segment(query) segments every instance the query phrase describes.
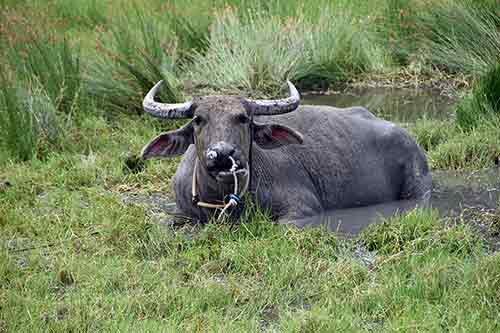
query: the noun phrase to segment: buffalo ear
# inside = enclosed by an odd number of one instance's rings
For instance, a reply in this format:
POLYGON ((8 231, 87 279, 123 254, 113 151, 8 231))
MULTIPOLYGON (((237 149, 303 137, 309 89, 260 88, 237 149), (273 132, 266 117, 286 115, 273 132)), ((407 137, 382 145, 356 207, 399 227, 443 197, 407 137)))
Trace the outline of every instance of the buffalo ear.
POLYGON ((193 136, 193 128, 190 121, 188 124, 176 130, 163 133, 153 139, 142 149, 141 156, 144 159, 170 157, 181 155, 187 150, 190 144, 194 143, 193 136))
POLYGON ((303 136, 298 132, 288 127, 282 125, 276 124, 262 124, 254 123, 253 127, 254 129, 254 140, 261 148, 266 149, 272 149, 280 147, 285 145, 292 144, 303 144, 303 136))

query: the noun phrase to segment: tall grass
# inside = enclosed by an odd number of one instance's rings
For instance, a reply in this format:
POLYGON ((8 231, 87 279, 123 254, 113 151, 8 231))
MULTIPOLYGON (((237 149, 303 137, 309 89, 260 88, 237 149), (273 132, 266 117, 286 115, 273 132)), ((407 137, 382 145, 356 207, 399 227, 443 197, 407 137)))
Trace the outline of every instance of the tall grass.
POLYGON ((195 53, 192 60, 193 64, 188 70, 188 78, 194 82, 197 86, 208 87, 214 90, 234 92, 245 91, 273 92, 280 87, 286 77, 293 73, 304 49, 304 41, 300 37, 303 26, 301 22, 292 21, 287 28, 280 19, 258 16, 248 19, 248 23, 243 22, 233 10, 226 10, 213 25, 209 43, 209 47, 205 54, 195 53))
POLYGON ((433 65, 441 67, 453 72, 478 76, 482 75, 500 60, 500 32, 499 28, 500 14, 497 1, 496 10, 492 9, 491 1, 482 1, 462 0, 460 1, 448 1, 437 4, 422 17, 422 24, 426 31, 426 42, 430 55, 430 60, 433 65))
POLYGON ((60 149, 64 146, 65 123, 78 111, 89 109, 79 105, 84 101, 81 89, 81 77, 80 54, 78 46, 72 44, 65 38, 60 38, 55 34, 44 31, 34 30, 29 21, 10 10, 6 12, 8 19, 2 27, 2 43, 8 47, 4 49, 2 61, 3 65, 1 114, 2 134, 0 141, 4 151, 8 151, 11 158, 22 160, 28 160, 35 157, 43 158, 51 151, 60 149), (16 26, 16 22, 28 24, 16 26), (18 30, 12 32, 13 27, 18 30))
POLYGON ((175 75, 177 54, 176 41, 170 32, 168 25, 159 20, 149 19, 137 9, 133 12, 119 20, 109 32, 104 31, 98 36, 96 52, 87 65, 88 69, 85 76, 86 92, 108 111, 131 112, 142 113, 142 100, 147 91, 161 78, 167 82, 160 97, 165 102, 176 102, 182 100, 182 95, 179 88, 180 84, 175 75))
POLYGON ((17 74, 20 79, 26 82, 36 79, 50 98, 58 111, 68 114, 72 112, 79 102, 81 86, 81 77, 80 54, 77 46, 70 46, 68 39, 58 40, 53 37, 44 38, 40 36, 20 45, 16 45, 11 51, 9 55, 9 61, 16 69, 17 74))
POLYGON ((109 15, 113 12, 107 11, 108 4, 106 1, 92 0, 75 0, 73 1, 57 0, 52 2, 53 9, 52 10, 54 15, 60 19, 66 20, 70 26, 75 27, 91 28, 100 25, 106 24, 109 20, 109 15))
POLYGON ((209 27, 211 24, 213 19, 210 15, 202 16, 198 16, 195 18, 184 15, 178 15, 178 11, 167 11, 165 17, 160 18, 167 21, 173 34, 176 38, 176 47, 179 53, 179 58, 182 60, 188 60, 192 52, 199 52, 203 53, 207 47, 207 39, 209 32, 209 27))
POLYGON ((1 75, 2 83, 0 83, 0 129, 2 134, 0 137, 0 146, 9 153, 10 157, 19 160, 29 160, 35 157, 44 157, 49 151, 62 147, 63 130, 56 115, 56 108, 51 99, 37 81, 26 82, 22 83, 13 83, 1 75))
POLYGON ((410 129, 417 141, 428 153, 428 157, 433 167, 443 169, 478 169, 483 167, 492 166, 497 163, 500 155, 500 136, 498 132, 500 125, 500 62, 478 80, 471 93, 464 97, 455 110, 456 118, 438 123, 425 119, 419 121, 410 129))
POLYGON ((349 11, 337 13, 333 8, 320 14, 317 22, 313 21, 306 24, 304 37, 305 45, 305 52, 293 78, 304 88, 310 88, 321 82, 328 84, 351 80, 359 74, 370 72, 381 72, 387 67, 388 63, 385 50, 377 44, 374 32, 367 26, 369 19, 364 18, 358 19, 349 11))
POLYGON ((2 134, 0 141, 4 149, 9 152, 12 156, 21 160, 29 160, 35 155, 37 143, 38 128, 33 110, 26 108, 26 101, 19 97, 16 87, 8 83, 5 77, 2 75, 0 86, 0 127, 2 134))
POLYGON ((423 4, 418 1, 410 0, 388 0, 383 3, 379 3, 381 9, 381 17, 377 17, 378 23, 373 26, 379 33, 380 42, 385 46, 393 62, 404 66, 409 65, 412 60, 421 52, 422 32, 419 22, 419 15, 428 10, 423 4))
POLYGON ((482 122, 492 122, 493 117, 500 119, 500 60, 496 65, 489 70, 483 77, 481 77, 473 89, 472 93, 463 100, 456 109, 457 123, 460 127, 466 130, 469 130, 476 127, 482 122))
POLYGON ((265 94, 276 94, 286 78, 290 78, 300 85, 306 86, 318 80, 330 83, 348 79, 352 75, 371 70, 378 70, 384 66, 384 52, 375 45, 368 31, 357 21, 334 13, 331 9, 325 9, 323 15, 313 20, 309 20, 298 12, 296 16, 287 19, 259 14, 250 15, 243 19, 233 9, 227 9, 218 16, 211 30, 208 50, 204 53, 194 53, 192 66, 188 68, 188 78, 201 87, 207 87, 213 90, 236 92, 244 91, 265 94))

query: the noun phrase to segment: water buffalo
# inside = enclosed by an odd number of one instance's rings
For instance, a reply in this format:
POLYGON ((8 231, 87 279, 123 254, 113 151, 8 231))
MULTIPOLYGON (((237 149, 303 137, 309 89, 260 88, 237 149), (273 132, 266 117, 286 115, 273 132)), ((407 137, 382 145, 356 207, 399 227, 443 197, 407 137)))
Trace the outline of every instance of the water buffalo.
POLYGON ((149 142, 142 150, 142 159, 170 157, 184 154, 173 180, 173 188, 179 213, 205 222, 223 209, 233 204, 238 204, 238 196, 248 188, 251 199, 261 207, 269 210, 273 218, 281 222, 293 222, 328 210, 363 206, 404 199, 417 199, 429 194, 431 189, 431 177, 426 158, 422 150, 405 130, 390 122, 378 118, 364 108, 356 107, 341 109, 325 106, 299 106, 300 95, 293 84, 287 81, 291 97, 277 100, 253 100, 235 96, 213 96, 197 97, 188 102, 177 104, 166 104, 155 101, 154 97, 162 85, 161 80, 149 92, 142 103, 146 113, 163 119, 190 118, 188 123, 179 129, 161 134, 149 142), (231 194, 236 194, 236 200, 231 200, 231 194))

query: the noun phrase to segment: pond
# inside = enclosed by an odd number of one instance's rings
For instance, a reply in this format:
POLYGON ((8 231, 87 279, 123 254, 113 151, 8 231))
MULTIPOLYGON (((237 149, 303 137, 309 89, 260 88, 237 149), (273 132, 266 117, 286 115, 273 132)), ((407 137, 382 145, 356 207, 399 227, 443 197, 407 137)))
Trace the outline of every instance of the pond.
POLYGON ((356 88, 324 95, 308 94, 302 96, 301 104, 322 105, 326 105, 338 107, 363 106, 367 108, 378 117, 398 123, 412 123, 421 118, 444 120, 452 117, 456 100, 435 90, 405 89, 377 88, 356 88))
POLYGON ((472 209, 479 212, 492 210, 499 207, 500 199, 500 168, 471 172, 439 171, 433 172, 433 189, 431 197, 421 200, 413 200, 395 201, 371 206, 331 211, 320 215, 298 221, 296 225, 301 227, 325 225, 330 230, 348 236, 355 236, 367 226, 382 221, 384 217, 388 217, 406 212, 417 207, 430 207, 436 209, 444 216, 457 217, 466 209, 472 209))

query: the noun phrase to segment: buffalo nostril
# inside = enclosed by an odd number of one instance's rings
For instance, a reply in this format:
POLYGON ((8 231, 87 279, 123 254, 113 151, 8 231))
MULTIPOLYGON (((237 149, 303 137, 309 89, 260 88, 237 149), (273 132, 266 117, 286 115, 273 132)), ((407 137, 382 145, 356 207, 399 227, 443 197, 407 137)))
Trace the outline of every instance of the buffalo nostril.
POLYGON ((209 150, 207 153, 207 159, 212 160, 213 160, 217 159, 218 155, 218 153, 217 152, 213 150, 209 150))

